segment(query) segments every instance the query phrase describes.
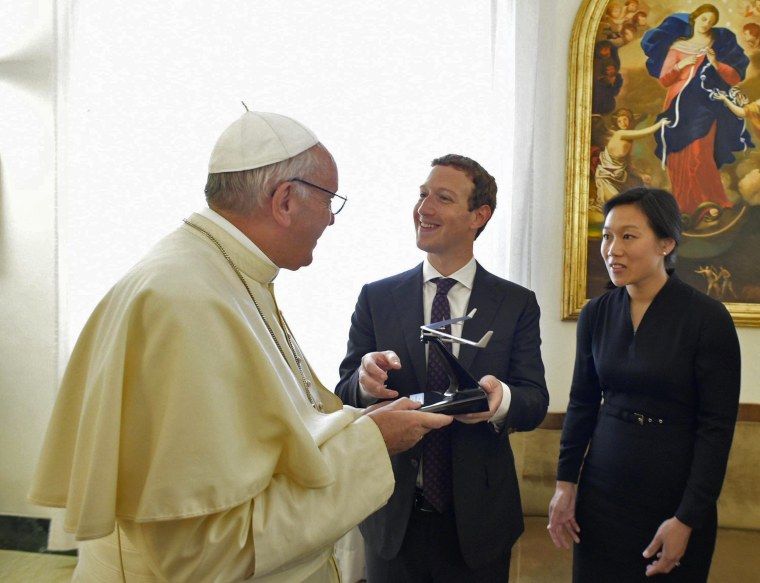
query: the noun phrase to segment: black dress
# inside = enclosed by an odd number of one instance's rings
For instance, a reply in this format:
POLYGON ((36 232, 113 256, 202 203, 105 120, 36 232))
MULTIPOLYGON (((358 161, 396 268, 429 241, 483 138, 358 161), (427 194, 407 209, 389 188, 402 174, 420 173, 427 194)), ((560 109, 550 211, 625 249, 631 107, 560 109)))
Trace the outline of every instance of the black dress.
POLYGON ((663 521, 674 516, 694 529, 680 567, 656 580, 698 583, 707 580, 717 527, 716 503, 724 477, 738 406, 740 383, 740 349, 732 319, 723 305, 690 287, 673 274, 652 302, 634 334, 628 293, 623 286, 593 300, 582 310, 578 324, 576 361, 567 414, 563 429, 557 480, 578 482, 576 517, 580 527, 580 544, 574 545, 574 582, 646 582, 645 567, 653 560, 641 556, 663 521))

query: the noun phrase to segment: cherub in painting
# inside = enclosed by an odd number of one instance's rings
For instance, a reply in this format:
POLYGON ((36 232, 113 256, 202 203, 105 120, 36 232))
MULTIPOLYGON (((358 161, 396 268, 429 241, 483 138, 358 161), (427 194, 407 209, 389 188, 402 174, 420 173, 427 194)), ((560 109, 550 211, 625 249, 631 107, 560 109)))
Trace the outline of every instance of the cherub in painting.
POLYGON ((670 121, 666 118, 662 118, 654 124, 640 129, 630 129, 634 121, 634 114, 630 109, 620 108, 611 115, 612 123, 612 132, 606 145, 599 157, 599 161, 595 171, 596 199, 591 204, 600 210, 605 202, 613 196, 629 188, 642 185, 648 181, 649 176, 640 176, 630 171, 629 164, 629 155, 632 149, 634 140, 653 134, 670 121))

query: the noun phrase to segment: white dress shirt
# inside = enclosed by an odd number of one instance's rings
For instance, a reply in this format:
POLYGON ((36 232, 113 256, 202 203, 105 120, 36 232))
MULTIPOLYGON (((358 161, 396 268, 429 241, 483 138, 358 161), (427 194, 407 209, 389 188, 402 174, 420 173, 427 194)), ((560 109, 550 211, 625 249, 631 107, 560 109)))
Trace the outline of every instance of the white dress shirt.
MULTIPOLYGON (((465 316, 467 311, 477 267, 474 256, 470 261, 457 271, 447 277, 458 281, 453 285, 448 294, 451 318, 465 316)), ((443 277, 429 262, 427 258, 423 261, 423 304, 424 322, 427 324, 431 323, 432 304, 437 290, 437 286, 433 279, 443 277)), ((501 403, 495 414, 488 420, 498 429, 507 416, 511 402, 511 390, 502 380, 503 394, 501 403)), ((452 325, 452 335, 461 336, 464 323, 457 323, 452 325)), ((458 357, 460 347, 459 343, 452 343, 451 347, 453 355, 458 357)))

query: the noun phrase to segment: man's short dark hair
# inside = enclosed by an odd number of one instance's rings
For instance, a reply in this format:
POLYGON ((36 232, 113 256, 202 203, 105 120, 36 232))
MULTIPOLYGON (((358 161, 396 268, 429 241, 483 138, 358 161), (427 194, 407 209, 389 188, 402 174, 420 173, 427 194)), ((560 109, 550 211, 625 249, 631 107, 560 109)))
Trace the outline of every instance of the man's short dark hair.
MULTIPOLYGON (((432 160, 431 166, 448 166, 456 168, 464 172, 472 181, 474 186, 470 197, 468 210, 472 211, 484 205, 488 205, 491 210, 491 217, 496 207, 497 185, 495 179, 477 162, 467 157, 454 154, 449 154, 432 160)), ((486 226, 487 222, 476 232, 476 239, 486 226)))

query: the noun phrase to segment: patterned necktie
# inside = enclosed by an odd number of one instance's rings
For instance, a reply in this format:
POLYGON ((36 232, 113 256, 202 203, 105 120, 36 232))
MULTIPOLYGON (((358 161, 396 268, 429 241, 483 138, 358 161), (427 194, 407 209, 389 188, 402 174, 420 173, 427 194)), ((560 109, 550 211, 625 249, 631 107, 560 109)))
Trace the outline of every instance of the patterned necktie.
MULTIPOLYGON (((423 496, 438 512, 443 512, 449 507, 452 496, 452 470, 450 425, 427 433, 423 440, 423 496)), ((448 388, 449 382, 443 358, 438 353, 436 349, 428 347, 427 390, 443 393, 448 388)), ((456 280, 449 278, 438 278, 431 280, 437 284, 436 294, 433 301, 431 313, 431 322, 443 321, 451 318, 449 301, 447 295, 456 280)), ((439 330, 450 334, 450 326, 446 326, 439 330)))

